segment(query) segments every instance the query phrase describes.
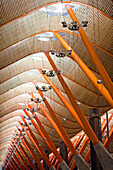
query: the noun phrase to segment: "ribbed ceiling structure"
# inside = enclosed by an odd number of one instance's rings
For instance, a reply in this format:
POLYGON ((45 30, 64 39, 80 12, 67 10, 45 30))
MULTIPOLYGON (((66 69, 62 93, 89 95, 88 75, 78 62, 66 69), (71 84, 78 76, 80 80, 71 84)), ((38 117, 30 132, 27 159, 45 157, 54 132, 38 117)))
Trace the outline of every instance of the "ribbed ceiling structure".
MULTIPOLYGON (((38 69, 49 70, 53 70, 46 56, 43 52, 53 49, 57 51, 61 50, 66 53, 66 50, 52 32, 53 30, 58 32, 71 47, 94 74, 98 79, 102 79, 88 52, 88 51, 84 44, 78 31, 71 31, 67 28, 62 27, 61 22, 66 21, 70 24, 72 21, 65 7, 66 3, 70 4, 80 22, 86 20, 88 21, 88 25, 84 30, 101 61, 109 76, 113 81, 113 62, 112 39, 112 0, 100 0, 96 1, 84 0, 70 1, 40 0, 1 0, 1 24, 0 28, 1 32, 0 65, 1 70, 0 73, 0 94, 1 92, 0 101, 0 146, 1 150, 0 161, 1 166, 16 129, 16 126, 20 127, 18 121, 22 121, 20 115, 25 115, 23 109, 26 109, 28 102, 37 110, 37 104, 31 101, 31 97, 29 93, 33 93, 36 98, 41 98, 35 87, 36 84, 40 87, 49 85, 41 74, 38 69)), ((65 81, 77 102, 80 103, 80 108, 88 120, 89 116, 89 108, 99 108, 99 112, 100 116, 107 111, 111 109, 110 105, 107 101, 93 84, 83 71, 70 55, 63 58, 59 58, 50 54, 50 55, 65 81)), ((46 92, 44 92, 44 96, 48 101, 58 118, 70 138, 82 130, 79 125, 56 94, 52 88, 46 92)), ((39 110, 36 114, 56 147, 59 147, 59 136, 56 131, 54 132, 52 126, 42 112, 39 110)), ((57 76, 50 78, 50 79, 60 91, 67 100, 70 104, 70 102, 57 76)), ((50 150, 45 142, 36 130, 32 124, 30 127, 44 150, 46 149, 50 150)), ((26 134, 26 137, 34 150, 36 149, 26 134)), ((43 101, 41 103, 47 112, 48 110, 43 101)), ((42 158, 38 152, 35 153, 41 161, 42 158)))

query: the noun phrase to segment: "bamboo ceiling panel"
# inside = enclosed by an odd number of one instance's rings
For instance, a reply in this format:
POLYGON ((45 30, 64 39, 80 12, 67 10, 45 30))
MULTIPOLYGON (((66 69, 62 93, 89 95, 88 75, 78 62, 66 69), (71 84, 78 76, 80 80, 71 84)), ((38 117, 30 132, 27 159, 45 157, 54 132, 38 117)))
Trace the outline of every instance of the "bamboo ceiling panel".
MULTIPOLYGON (((74 83, 69 80, 67 82, 68 86, 70 83, 70 89, 76 99, 79 100, 85 104, 90 106, 103 107, 109 106, 109 105, 103 97, 94 93, 93 93, 90 91, 74 83), (87 96, 87 99, 85 100, 84 96, 87 96), (102 104, 101 101, 101 100, 103 100, 102 104), (98 98, 98 102, 97 104, 97 100, 98 98), (80 91, 82 90, 83 92, 80 91)), ((51 97, 52 96, 53 100, 54 99, 58 98, 54 96, 55 95, 50 95, 53 93, 49 92, 47 96, 51 97)), ((36 89, 34 92, 31 87, 29 92, 28 90, 27 92, 27 89, 25 93, 28 94, 26 93, 31 92, 36 93, 36 89)), ((61 86, 61 85, 59 86, 57 82, 57 80, 56 82, 54 77, 54 80, 55 86, 56 84, 59 89, 61 86)), ((28 96, 27 94, 27 100, 31 99, 30 98, 29 94, 28 96)), ((16 87, 17 83, 15 82, 13 82, 16 87)), ((31 80, 30 82, 34 81, 33 80, 31 77, 30 81, 31 80)), ((14 104, 15 102, 17 100, 14 100, 14 104)), ((5 107, 5 102, 4 104, 4 109, 5 107)), ((22 83, 24 82, 20 82, 20 84, 22 83)), ((17 79, 16 79, 16 80, 20 81, 17 79)), ((23 76, 25 76, 24 74, 23 76)), ((3 85, 2 87, 4 87, 3 85)), ((14 95, 13 97, 15 97, 14 95)), ((12 100, 11 98, 10 100, 12 100)), ((20 90, 21 92, 21 89, 20 90)), ((2 99, 2 96, 1 97, 2 99)))
MULTIPOLYGON (((42 57, 40 59, 36 53, 35 59, 34 56, 29 56, 1 70, 1 84, 3 81, 4 86, 5 87, 1 89, 1 94, 9 90, 7 82, 8 83, 13 80, 11 78, 15 79, 18 75, 23 73, 24 74, 26 73, 32 76, 34 75, 32 74, 37 72, 38 75, 38 71, 32 69, 44 68, 45 69, 52 69, 46 57, 40 56, 42 57), (39 58, 39 60, 35 60, 37 55, 38 59, 39 58), (12 70, 14 71, 9 71, 12 70), (26 72, 27 71, 29 72, 26 72)), ((97 93, 97 94, 100 92, 96 92, 95 89, 95 88, 87 77, 84 73, 72 59, 66 57, 64 63, 64 59, 57 59, 57 57, 52 57, 55 62, 56 65, 63 75, 79 84, 84 86, 97 93), (80 77, 80 76, 83 78, 82 80, 80 77), (72 67, 70 66, 73 65, 72 67), (72 74, 73 73, 75 74, 72 74)), ((41 82, 40 75, 38 76, 35 75, 35 77, 39 78, 37 80, 38 82, 40 78, 41 82)), ((95 73, 96 77, 97 76, 99 75, 95 73)), ((30 79, 29 80, 30 82, 30 79)))
MULTIPOLYGON (((8 24, 1 28, 1 39, 2 43, 1 50, 11 46, 12 45, 16 43, 20 42, 25 39, 31 36, 35 36, 38 33, 45 31, 57 29, 60 30, 68 30, 67 28, 63 28, 61 23, 63 20, 64 19, 60 16, 49 16, 48 18, 48 15, 38 10, 20 19, 8 24), (55 19, 55 23, 54 25, 54 21, 55 19)), ((88 26, 85 30, 86 33, 90 41, 94 43, 107 50, 108 51, 113 52, 112 50, 112 46, 111 42, 110 37, 112 37, 112 20, 105 16, 101 14, 100 14, 92 9, 81 6, 82 7, 75 12, 78 19, 81 23, 84 20, 88 20, 88 26), (106 47, 106 43, 107 41, 107 45, 106 47), (86 9, 87 11, 87 12, 85 11, 86 9)), ((70 17, 66 15, 65 19, 69 24, 71 21, 70 17)))
MULTIPOLYGON (((37 109, 37 105, 33 102, 31 102, 31 97, 29 92, 34 94, 36 98, 41 97, 37 91, 33 82, 37 82, 39 87, 43 85, 47 86, 48 84, 38 70, 39 68, 51 70, 52 68, 44 54, 39 52, 48 51, 55 49, 58 53, 58 50, 62 50, 66 52, 64 48, 52 33, 51 30, 57 30, 66 41, 74 50, 78 55, 91 70, 98 79, 102 79, 98 72, 78 32, 69 32, 68 28, 63 28, 61 23, 64 19, 69 23, 73 22, 68 14, 63 18, 61 13, 56 16, 51 16, 41 8, 44 5, 48 5, 51 3, 57 4, 60 0, 56 1, 52 0, 17 0, 13 1, 9 0, 2 0, 1 5, 1 25, 0 29, 1 31, 0 64, 1 71, 0 72, 0 115, 0 147, 1 151, 0 164, 1 165, 6 154, 8 146, 9 146, 17 128, 16 126, 21 127, 18 121, 22 121, 20 115, 26 116, 23 110, 27 108, 27 102, 30 102, 31 107, 37 109), (45 42, 41 38, 47 38, 45 42), (47 37, 48 33, 50 37, 47 37)), ((82 0, 73 1, 80 6, 73 9, 80 22, 88 19, 88 27, 83 28, 87 35, 106 70, 112 80, 113 80, 113 67, 112 32, 112 0, 100 0, 98 1, 82 0), (91 5, 89 7, 85 4, 91 5)), ((77 64, 73 60, 70 55, 60 59, 54 56, 51 56, 64 79, 77 102, 80 102, 80 107, 88 121, 89 117, 89 108, 99 108, 99 112, 100 116, 111 108, 111 107, 85 74, 77 64)), ((48 101, 62 125, 70 138, 79 133, 81 129, 79 125, 53 90, 52 89, 47 92, 44 95, 48 101)), ((56 147, 59 147, 59 136, 56 131, 54 132, 52 126, 40 109, 36 114, 48 134, 56 147)), ((44 150, 47 148, 50 154, 50 149, 32 124, 30 127, 36 137, 44 150)), ((51 78, 51 80, 61 92, 70 104, 70 102, 57 77, 51 78)), ((40 160, 43 159, 32 143, 27 135, 25 135, 28 141, 40 160)), ((49 112, 43 101, 42 105, 47 112, 49 112)), ((113 119, 110 124, 110 129, 113 124, 113 119)), ((52 5, 45 8, 51 9, 52 9, 52 5)), ((22 143, 22 145, 28 154, 29 153, 22 143)), ((84 155, 89 147, 87 147, 83 154, 84 155)), ((30 154, 31 161, 33 160, 30 154)), ((32 116, 31 112, 28 113, 32 116)), ((68 11, 64 9, 66 13, 68 11)), ((24 159, 26 163, 28 162, 24 159)))
MULTIPOLYGON (((2 25, 19 17, 35 9, 36 9, 41 6, 54 2, 61 2, 61 0, 56 0, 58 1, 52 0, 28 0, 30 1, 26 0, 17 0, 13 1, 9 0, 5 1, 6 0, 2 0, 1 3, 1 17, 2 15, 1 25, 2 25)), ((80 2, 93 6, 97 8, 101 11, 102 11, 110 16, 112 16, 113 15, 112 10, 112 1, 110 0, 105 0, 107 1, 101 0, 99 0, 98 3, 98 5, 96 1, 84 0, 74 0, 71 2, 80 2)))

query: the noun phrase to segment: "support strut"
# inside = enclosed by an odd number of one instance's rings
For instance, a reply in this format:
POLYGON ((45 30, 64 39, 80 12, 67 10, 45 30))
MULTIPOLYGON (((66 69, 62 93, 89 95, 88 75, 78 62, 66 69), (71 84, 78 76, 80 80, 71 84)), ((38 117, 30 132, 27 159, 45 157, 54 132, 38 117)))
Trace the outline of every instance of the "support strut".
MULTIPOLYGON (((47 156, 42 148, 39 144, 38 140, 37 139, 33 133, 30 127, 27 125, 27 127, 29 131, 30 132, 27 131, 23 125, 22 126, 20 120, 19 122, 21 126, 25 131, 25 132, 28 136, 32 142, 35 146, 38 151, 49 167, 50 169, 52 166, 52 165, 49 160, 47 156)), ((27 124, 27 123, 23 117, 22 115, 21 117, 23 121, 23 122, 27 124)))
MULTIPOLYGON (((103 80, 103 81, 112 97, 113 99, 113 84, 109 76, 101 62, 93 47, 90 42, 88 38, 83 29, 84 28, 82 28, 78 30, 80 35, 81 35, 81 37, 91 57, 94 63, 97 68, 97 69, 103 80)), ((77 21, 77 24, 80 25, 80 23, 77 18, 74 12, 69 4, 66 4, 65 6, 70 16, 73 21, 77 21)))
POLYGON ((70 50, 70 49, 72 50, 71 55, 72 57, 84 72, 92 82, 95 86, 100 92, 112 107, 113 107, 113 100, 107 89, 105 88, 103 84, 99 84, 97 83, 98 79, 96 77, 93 73, 86 65, 79 57, 74 51, 67 43, 57 31, 52 31, 54 34, 58 39, 64 47, 66 50, 70 50))

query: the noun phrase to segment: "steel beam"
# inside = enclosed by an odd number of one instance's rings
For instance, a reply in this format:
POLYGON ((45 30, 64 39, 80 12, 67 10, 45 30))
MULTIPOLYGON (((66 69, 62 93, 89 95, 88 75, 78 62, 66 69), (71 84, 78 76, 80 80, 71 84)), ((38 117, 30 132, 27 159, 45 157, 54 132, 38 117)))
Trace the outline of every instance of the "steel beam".
MULTIPOLYGON (((107 149, 110 143, 113 139, 113 127, 112 127, 109 133, 109 140, 107 137, 104 143, 104 145, 106 148, 107 149)), ((84 159, 86 162, 89 160, 90 154, 90 147, 84 159)))
MULTIPOLYGON (((52 115, 53 118, 57 125, 60 130, 60 132, 61 132, 63 137, 65 140, 64 141, 69 148, 70 150, 73 154, 74 155, 77 153, 75 149, 74 151, 74 147, 72 143, 73 142, 71 142, 69 137, 62 126, 58 119, 54 113, 52 109, 47 101, 47 99, 44 100, 46 101, 44 101, 48 109, 52 115)), ((45 113, 46 113, 43 107, 43 110, 42 107, 41 108, 44 114, 45 113)), ((32 93, 32 97, 35 98, 35 97, 32 93)), ((55 126, 54 125, 55 130, 57 130, 55 126)), ((39 93, 40 95, 40 92, 39 93)))
MULTIPOLYGON (((37 164, 40 169, 43 170, 44 170, 44 169, 41 163, 35 153, 34 150, 33 150, 25 137, 24 135, 22 140, 22 138, 21 138, 17 130, 16 132, 24 145, 27 149, 37 164)), ((21 134, 22 136, 22 132, 20 132, 21 134)), ((18 128, 17 127, 17 129, 18 129, 18 128)))
POLYGON ((54 34, 58 39, 64 47, 66 50, 70 50, 70 49, 72 50, 71 55, 72 57, 84 72, 92 82, 95 86, 100 92, 112 107, 113 107, 113 100, 107 89, 106 89, 102 83, 100 84, 97 83, 98 79, 97 78, 93 73, 86 65, 79 57, 74 51, 67 43, 57 31, 52 31, 54 34))
MULTIPOLYGON (((50 84, 55 92, 64 104, 75 119, 76 121, 76 112, 69 102, 65 99, 65 98, 53 83, 52 81, 51 83, 51 81, 46 75, 42 73, 42 69, 39 69, 40 72, 48 83, 50 84)), ((85 129, 85 131, 90 139, 94 145, 98 143, 99 143, 99 141, 90 125, 83 113, 82 113, 78 115, 85 129)))
MULTIPOLYGON (((107 126, 107 121, 101 132, 103 134, 107 126)), ((113 116, 113 114, 111 114, 111 116, 109 118, 108 122, 110 122, 112 120, 113 116)))
MULTIPOLYGON (((13 157, 17 163, 18 165, 22 170, 24 170, 23 166, 21 164, 20 162, 22 160, 18 159, 19 157, 17 158, 18 155, 17 155, 16 150, 15 153, 13 154, 13 157), (16 153, 16 155, 15 154, 16 153), (16 155, 17 155, 17 156, 16 155), (19 161, 20 160, 20 161, 19 161)), ((13 146, 11 146, 11 148, 13 152, 13 149, 14 149, 14 144, 11 142, 12 145, 13 145, 13 146), (13 148, 12 147, 13 147, 13 148)), ((17 149, 16 149, 17 150, 17 149)))
MULTIPOLYGON (((79 117, 80 118, 83 125, 85 129, 85 132, 87 132, 87 134, 92 143, 93 143, 95 151, 96 151, 96 155, 97 154, 100 161, 103 167, 105 159, 104 158, 102 159, 103 158, 99 156, 101 155, 102 157, 103 153, 105 155, 107 159, 106 158, 107 163, 106 167, 112 162, 112 158, 109 153, 98 139, 95 134, 93 130, 89 124, 85 116, 83 115, 85 114, 80 114, 79 117), (100 149, 100 153, 99 151, 100 149)), ((43 76, 46 80, 52 87, 54 91, 55 91, 58 96, 62 101, 68 109, 70 112, 74 117, 76 120, 75 111, 68 101, 64 98, 64 97, 56 87, 46 75, 42 73, 42 69, 38 69, 43 76)), ((74 158, 76 161, 76 163, 80 163, 81 154, 80 156, 80 154, 76 154, 74 157, 74 158)), ((82 167, 82 163, 81 161, 81 165, 82 167)))
MULTIPOLYGON (((34 114, 35 116, 35 119, 39 126, 44 135, 47 140, 49 144, 50 148, 56 156, 59 161, 60 165, 63 161, 64 163, 64 161, 61 157, 57 150, 56 149, 56 148, 50 138, 45 130, 42 125, 40 121, 36 115, 36 114, 33 113, 35 112, 32 112, 33 116, 34 114)), ((66 164, 65 162, 65 169, 69 169, 69 168, 66 164)), ((30 105, 28 105, 30 109, 32 109, 30 105)), ((28 113, 27 114, 28 116, 28 113)))
MULTIPOLYGON (((18 157, 23 165, 27 170, 29 170, 28 166, 27 165, 24 161, 23 158, 19 152, 17 148, 16 147, 16 151, 15 152, 18 157)), ((12 144, 14 145, 13 142, 12 144)))
POLYGON ((12 162, 16 169, 18 169, 19 168, 14 159, 12 157, 12 162))
MULTIPOLYGON (((109 139, 109 125, 108 116, 108 112, 106 112, 106 116, 107 128, 107 135, 109 139)), ((108 147, 108 151, 110 152, 110 147, 108 147)))
POLYGON ((59 146, 60 150, 60 154, 63 159, 64 159, 67 164, 68 164, 68 156, 67 147, 65 143, 64 142, 61 137, 59 137, 59 141, 60 145, 59 146))
POLYGON ((13 170, 15 170, 11 161, 9 163, 12 169, 13 170))
POLYGON ((19 159, 20 161, 27 170, 29 170, 29 169, 23 159, 18 150, 16 149, 15 153, 19 159))
MULTIPOLYGON (((105 121, 105 119, 104 119, 101 125, 101 130, 102 128, 101 133, 102 136, 106 128, 107 124, 107 123, 104 125, 105 121), (103 127, 104 126, 104 129, 103 127)), ((90 147, 84 159, 87 163, 90 157, 90 147)), ((113 114, 110 115, 112 116, 110 116, 108 121, 110 122, 113 116, 113 114)), ((105 145, 104 144, 104 146, 105 146, 105 145)))
MULTIPOLYGON (((82 28, 78 30, 79 34, 80 34, 83 41, 93 61, 97 69, 103 80, 103 81, 112 97, 113 99, 113 84, 109 76, 104 67, 95 51, 88 38, 83 29, 84 28, 82 28)), ((74 12, 69 4, 66 4, 65 6, 70 16, 73 21, 77 21, 77 24, 80 25, 80 23, 77 18, 74 12)))
POLYGON ((12 157, 10 161, 14 169, 16 169, 15 164, 13 161, 12 157))
POLYGON ((36 169, 29 157, 25 151, 22 145, 21 144, 18 146, 20 150, 24 156, 28 163, 32 169, 36 170, 36 169))
MULTIPOLYGON (((49 167, 50 169, 52 166, 52 165, 49 160, 47 156, 42 148, 39 144, 38 140, 37 139, 33 133, 30 127, 27 125, 27 127, 29 131, 29 133, 23 125, 22 126, 20 120, 19 122, 20 124, 22 128, 23 128, 25 132, 28 136, 32 142, 35 146, 38 151, 49 167)), ((22 118, 23 122, 27 124, 27 123, 23 117, 24 116, 19 116, 22 118)))
MULTIPOLYGON (((39 123, 40 129, 41 128, 39 132, 39 128, 35 123, 33 119, 31 119, 31 121, 35 127, 41 135, 44 140, 47 144, 51 150, 55 155, 59 161, 60 162, 64 161, 63 160, 59 154, 55 146, 48 135, 44 128, 42 128, 42 125, 41 127, 39 123), (45 140, 46 137, 47 140, 45 140)), ((37 121, 38 120, 36 114, 32 112, 33 116, 34 114, 37 121)), ((28 112, 24 110, 26 115, 29 116, 28 112)), ((32 106, 28 105, 30 108, 31 110, 31 107, 32 106)), ((38 124, 39 122, 40 121, 37 122, 38 124)))
MULTIPOLYGON (((74 97, 71 92, 66 83, 61 75, 62 74, 57 74, 57 76, 61 84, 65 91, 65 92, 67 95, 73 106, 76 111, 77 112, 81 112, 79 113, 80 115, 82 111, 81 110, 79 106, 78 106, 76 101, 74 97)), ((44 53, 46 56, 51 65, 56 73, 57 73, 58 69, 55 64, 51 57, 50 58, 49 52, 44 52, 44 53)), ((85 129, 82 123, 77 114, 76 113, 76 118, 83 130, 85 131, 85 129)))
MULTIPOLYGON (((18 146, 18 147, 21 152, 26 160, 27 160, 28 163, 32 169, 36 170, 35 166, 33 164, 28 155, 21 144, 20 142, 18 146)), ((15 142, 16 142, 15 138, 14 141, 15 142)), ((17 138, 16 135, 15 137, 17 138)))
MULTIPOLYGON (((82 136, 82 138, 80 135, 75 145, 73 146, 77 149, 78 148, 85 135, 85 132, 82 136)), ((68 159, 69 164, 71 160, 73 155, 71 153, 68 158, 68 159)))
MULTIPOLYGON (((33 119, 31 119, 31 121, 33 125, 39 133, 44 140, 46 138, 41 130, 37 125, 33 119)), ((52 150, 52 148, 47 139, 46 141, 45 141, 51 150, 52 150)), ((30 116, 28 112, 24 109, 23 110, 26 115, 26 116, 30 116)), ((33 116, 36 116, 34 112, 32 112, 33 116)), ((30 108, 32 107, 28 104, 28 105, 30 108)))
MULTIPOLYGON (((87 135, 79 151, 80 155, 81 153, 81 156, 86 147, 89 141, 89 137, 88 139, 87 135)), ((75 168, 76 166, 76 162, 74 160, 71 166, 71 170, 75 168)))
POLYGON ((13 156, 15 160, 21 169, 24 170, 24 169, 20 162, 15 154, 13 156))
POLYGON ((6 169, 7 170, 7 169, 10 170, 11 170, 11 168, 9 164, 8 165, 6 169))
POLYGON ((113 139, 113 126, 112 126, 109 133, 109 138, 107 137, 104 143, 104 145, 106 148, 107 150, 109 146, 109 145, 113 139))
MULTIPOLYGON (((82 170, 83 169, 89 169, 89 167, 85 164, 83 163, 85 163, 83 159, 78 153, 74 147, 69 137, 63 128, 57 117, 54 113, 54 112, 47 101, 47 99, 44 100, 46 101, 44 101, 48 109, 57 125, 65 139, 66 143, 65 143, 69 148, 75 158, 74 158, 76 162, 77 160, 78 167, 82 166, 81 167, 80 169, 82 170), (83 166, 80 165, 81 163, 82 165, 83 166), (78 160, 79 158, 79 162, 78 160)), ((60 163, 60 166, 64 168, 64 167, 66 163, 64 161, 60 163)), ((40 93, 41 97, 43 96, 43 93, 40 93)), ((32 93, 32 97, 34 98, 35 97, 32 93)))

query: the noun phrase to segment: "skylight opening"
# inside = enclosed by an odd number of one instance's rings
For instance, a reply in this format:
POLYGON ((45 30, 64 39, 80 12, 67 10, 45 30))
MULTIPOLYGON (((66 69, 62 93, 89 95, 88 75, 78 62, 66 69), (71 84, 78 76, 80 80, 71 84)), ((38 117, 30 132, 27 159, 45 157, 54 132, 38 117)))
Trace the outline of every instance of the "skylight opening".
POLYGON ((38 40, 43 41, 49 41, 51 39, 44 37, 38 37, 38 40))
MULTIPOLYGON (((54 16, 59 16, 59 14, 63 16, 65 16, 69 15, 65 7, 65 5, 68 3, 57 3, 59 4, 55 4, 48 6, 44 7, 38 10, 40 11, 47 14, 47 15, 54 16)), ((71 6, 73 10, 77 10, 82 7, 81 6, 81 5, 70 3, 70 7, 71 6)))

